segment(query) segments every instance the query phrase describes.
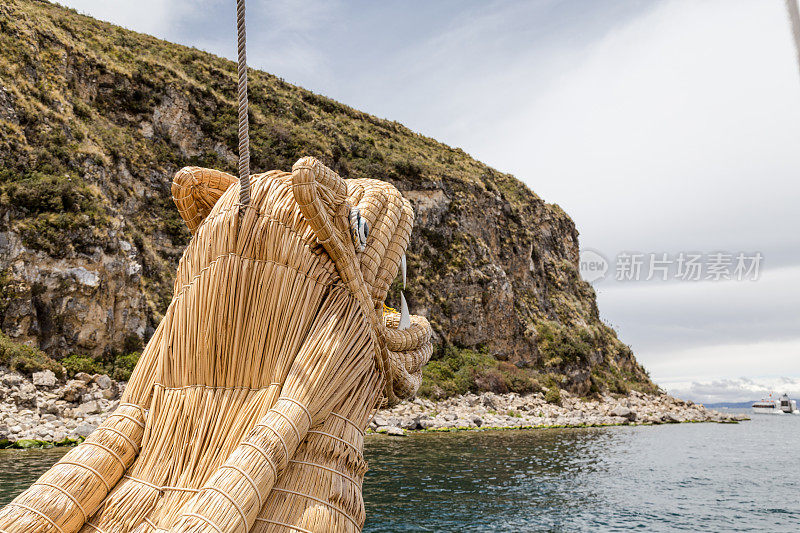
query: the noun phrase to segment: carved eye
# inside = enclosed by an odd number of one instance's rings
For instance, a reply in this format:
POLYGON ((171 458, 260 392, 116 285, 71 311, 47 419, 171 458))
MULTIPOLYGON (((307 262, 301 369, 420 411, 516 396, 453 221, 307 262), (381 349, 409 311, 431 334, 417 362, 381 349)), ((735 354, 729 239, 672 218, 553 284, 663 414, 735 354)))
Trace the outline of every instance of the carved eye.
POLYGON ((369 235, 369 225, 367 221, 362 217, 361 217, 359 212, 358 220, 359 240, 365 244, 369 235))
POLYGON ((367 221, 360 215, 360 211, 356 208, 351 208, 350 215, 350 225, 354 246, 357 251, 361 252, 365 249, 366 243, 369 233, 369 229, 367 221))

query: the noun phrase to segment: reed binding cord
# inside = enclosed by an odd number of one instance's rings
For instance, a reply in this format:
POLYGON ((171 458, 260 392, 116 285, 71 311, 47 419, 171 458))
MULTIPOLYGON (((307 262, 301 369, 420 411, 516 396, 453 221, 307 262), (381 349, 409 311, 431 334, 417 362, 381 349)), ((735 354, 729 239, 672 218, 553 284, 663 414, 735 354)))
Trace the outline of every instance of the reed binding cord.
POLYGON ((249 141, 248 106, 246 47, 245 0, 237 0, 237 37, 238 59, 238 118, 239 160, 240 204, 240 212, 250 204, 250 164, 249 141))

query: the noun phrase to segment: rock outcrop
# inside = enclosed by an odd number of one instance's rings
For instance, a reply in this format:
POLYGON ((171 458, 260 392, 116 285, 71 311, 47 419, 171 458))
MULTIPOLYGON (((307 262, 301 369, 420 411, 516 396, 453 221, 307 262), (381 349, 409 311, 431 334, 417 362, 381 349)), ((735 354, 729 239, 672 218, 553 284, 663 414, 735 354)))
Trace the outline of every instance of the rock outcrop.
POLYGON ((116 241, 118 249, 109 253, 99 248, 90 254, 59 258, 25 246, 19 233, 10 229, 0 233, 0 268, 3 272, 2 331, 16 340, 33 341, 42 350, 56 356, 77 352, 102 355, 111 347, 138 346, 152 334, 152 317, 144 296, 145 291, 141 277, 142 265, 138 262, 136 249, 122 238, 116 241))
MULTIPOLYGON (((235 65, 230 61, 103 23, 40 0, 11 0, 0 6, 0 326, 14 340, 35 344, 57 358, 76 352, 102 358, 138 350, 153 332, 171 296, 174 267, 190 237, 169 197, 170 177, 182 166, 194 164, 236 172, 235 65)), ((556 205, 545 203, 522 183, 471 158, 468 154, 413 132, 395 122, 379 119, 289 84, 264 72, 253 71, 250 80, 252 169, 288 169, 301 155, 314 155, 346 178, 371 177, 390 181, 413 203, 417 217, 409 253, 408 305, 430 318, 440 359, 447 350, 475 350, 513 368, 541 376, 579 394, 608 390, 656 390, 632 353, 600 319, 593 289, 579 278, 577 230, 568 216, 556 205)), ((503 390, 491 376, 475 376, 475 388, 503 390)), ((399 285, 390 289, 389 302, 399 302, 399 285)))

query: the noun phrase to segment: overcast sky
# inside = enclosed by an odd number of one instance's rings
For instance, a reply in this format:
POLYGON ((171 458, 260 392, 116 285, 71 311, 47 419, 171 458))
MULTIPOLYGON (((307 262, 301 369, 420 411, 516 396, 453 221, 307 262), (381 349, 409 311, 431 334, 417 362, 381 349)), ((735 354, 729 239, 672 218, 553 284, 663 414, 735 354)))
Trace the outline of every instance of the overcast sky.
MULTIPOLYGON (((362 110, 396 121, 465 151, 496 168, 516 175, 547 201, 559 204, 573 217, 581 234, 581 248, 594 250, 609 262, 607 278, 595 282, 602 317, 616 328, 661 386, 682 397, 703 401, 741 401, 756 399, 770 390, 800 397, 800 149, 800 77, 783 0, 543 1, 536 2, 248 0, 248 60, 251 65, 362 110), (718 252, 717 271, 734 274, 735 256, 760 257, 757 280, 705 280, 718 252), (701 281, 675 280, 678 255, 700 253, 701 281), (625 264, 624 253, 643 260, 641 280, 618 281, 617 273, 625 264), (646 280, 651 254, 667 254, 668 280, 646 280)), ((140 0, 133 2, 62 0, 64 4, 101 19, 231 58, 235 53, 234 6, 230 0, 140 0)))

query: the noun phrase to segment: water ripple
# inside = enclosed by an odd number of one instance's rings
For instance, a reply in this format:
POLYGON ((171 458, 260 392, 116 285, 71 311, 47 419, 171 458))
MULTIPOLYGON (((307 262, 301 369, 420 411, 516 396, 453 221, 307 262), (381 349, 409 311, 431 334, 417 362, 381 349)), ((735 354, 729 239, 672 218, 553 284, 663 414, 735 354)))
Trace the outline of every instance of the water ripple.
POLYGON ((368 520, 365 532, 446 531, 686 531, 800 531, 800 507, 797 481, 800 473, 796 445, 800 431, 800 419, 760 417, 751 422, 737 425, 693 424, 647 427, 415 435, 405 439, 370 438, 366 447, 371 469, 364 486, 368 520), (397 496, 408 489, 424 496, 411 505, 397 496), (403 474, 402 489, 394 482, 399 471, 403 474))

